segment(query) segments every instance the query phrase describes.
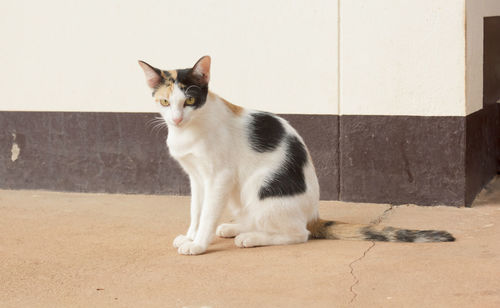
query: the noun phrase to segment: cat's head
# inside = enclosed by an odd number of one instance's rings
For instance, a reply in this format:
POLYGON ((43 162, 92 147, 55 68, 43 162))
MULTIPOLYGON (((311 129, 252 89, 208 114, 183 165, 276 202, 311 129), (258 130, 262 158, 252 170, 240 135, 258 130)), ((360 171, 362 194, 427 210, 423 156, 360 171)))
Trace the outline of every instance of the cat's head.
POLYGON ((187 125, 196 115, 197 110, 205 104, 208 92, 208 86, 210 75, 210 66, 211 60, 209 56, 204 56, 196 62, 193 68, 172 70, 160 70, 140 60, 139 64, 144 71, 148 86, 153 90, 153 98, 158 105, 160 114, 169 125, 180 127, 187 125))

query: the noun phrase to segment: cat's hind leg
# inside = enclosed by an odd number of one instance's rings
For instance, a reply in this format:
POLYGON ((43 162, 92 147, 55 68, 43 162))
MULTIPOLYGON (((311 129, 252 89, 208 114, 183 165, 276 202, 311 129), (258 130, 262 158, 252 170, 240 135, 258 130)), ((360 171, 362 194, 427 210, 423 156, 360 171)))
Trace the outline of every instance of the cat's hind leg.
POLYGON ((220 237, 227 238, 232 238, 243 232, 249 231, 249 227, 245 224, 247 216, 242 206, 241 207, 240 192, 236 187, 230 195, 228 203, 228 207, 230 210, 235 222, 228 223, 224 223, 219 225, 216 230, 216 235, 220 237))
POLYGON ((252 227, 243 231, 235 237, 235 244, 239 247, 248 247, 278 245, 285 245, 303 243, 307 241, 309 237, 309 232, 306 226, 311 217, 315 217, 315 212, 312 203, 306 194, 301 196, 282 198, 271 198, 264 200, 260 200, 251 204, 246 210, 250 214, 246 219, 248 226, 252 227))

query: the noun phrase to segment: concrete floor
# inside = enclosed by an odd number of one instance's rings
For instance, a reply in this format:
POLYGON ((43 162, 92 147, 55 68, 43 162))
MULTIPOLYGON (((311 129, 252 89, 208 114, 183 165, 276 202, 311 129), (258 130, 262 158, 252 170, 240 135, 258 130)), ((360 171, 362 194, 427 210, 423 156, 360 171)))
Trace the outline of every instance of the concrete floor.
POLYGON ((458 240, 450 243, 398 243, 316 240, 300 245, 243 249, 235 247, 231 239, 217 239, 206 254, 198 256, 179 256, 171 244, 173 239, 188 227, 189 197, 60 193, 36 191, 0 191, 0 307, 310 307, 500 307, 500 181, 495 181, 479 197, 472 208, 397 206, 335 202, 322 202, 320 212, 324 218, 360 223, 372 222, 400 227, 449 230, 458 240))

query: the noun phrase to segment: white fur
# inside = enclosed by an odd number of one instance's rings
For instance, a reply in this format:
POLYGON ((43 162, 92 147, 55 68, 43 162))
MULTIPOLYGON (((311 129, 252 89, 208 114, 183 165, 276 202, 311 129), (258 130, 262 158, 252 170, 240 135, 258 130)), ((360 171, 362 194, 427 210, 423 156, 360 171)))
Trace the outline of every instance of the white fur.
MULTIPOLYGON (((304 172, 307 189, 305 193, 289 197, 259 199, 258 192, 268 176, 280 167, 285 157, 284 143, 272 152, 258 153, 250 148, 247 133, 248 125, 252 111, 246 110, 240 115, 233 114, 217 95, 209 92, 205 105, 197 110, 188 107, 183 108, 185 98, 183 93, 176 85, 169 99, 171 106, 161 108, 160 112, 169 127, 167 142, 170 153, 189 175, 192 193, 191 204, 191 223, 186 235, 180 235, 173 241, 180 254, 200 254, 206 250, 212 239, 220 216, 226 206, 230 206, 234 215, 235 223, 220 225, 216 234, 223 237, 235 237, 236 246, 246 247, 300 243, 307 241, 309 233, 305 224, 318 217, 319 188, 314 168, 309 156, 304 172), (178 127, 172 119, 180 115, 184 118, 178 127)), ((298 134, 285 120, 281 119, 287 133, 296 136, 302 141, 298 134)))

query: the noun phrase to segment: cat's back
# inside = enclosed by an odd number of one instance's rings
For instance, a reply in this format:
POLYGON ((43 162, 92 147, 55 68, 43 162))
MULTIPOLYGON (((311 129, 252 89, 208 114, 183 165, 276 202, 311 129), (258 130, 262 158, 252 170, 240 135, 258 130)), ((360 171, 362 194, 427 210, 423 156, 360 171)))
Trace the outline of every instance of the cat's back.
POLYGON ((301 196, 306 199, 308 204, 319 198, 319 189, 313 164, 304 141, 294 128, 284 119, 272 113, 250 110, 244 116, 244 138, 246 145, 245 155, 240 158, 240 179, 243 189, 244 199, 251 200, 256 197, 260 200, 268 200, 278 197, 284 197, 301 196))
POLYGON ((305 153, 307 150, 303 140, 294 128, 283 118, 275 114, 268 112, 249 110, 245 116, 245 130, 247 141, 253 152, 258 153, 268 153, 276 150, 285 143, 297 143, 296 147, 303 147, 305 153))
POLYGON ((242 137, 246 154, 243 159, 242 163, 252 170, 261 166, 267 170, 276 168, 301 169, 307 164, 312 165, 307 148, 303 140, 296 130, 284 119, 274 113, 252 110, 245 110, 242 123, 243 127, 242 131, 243 135, 242 137))

